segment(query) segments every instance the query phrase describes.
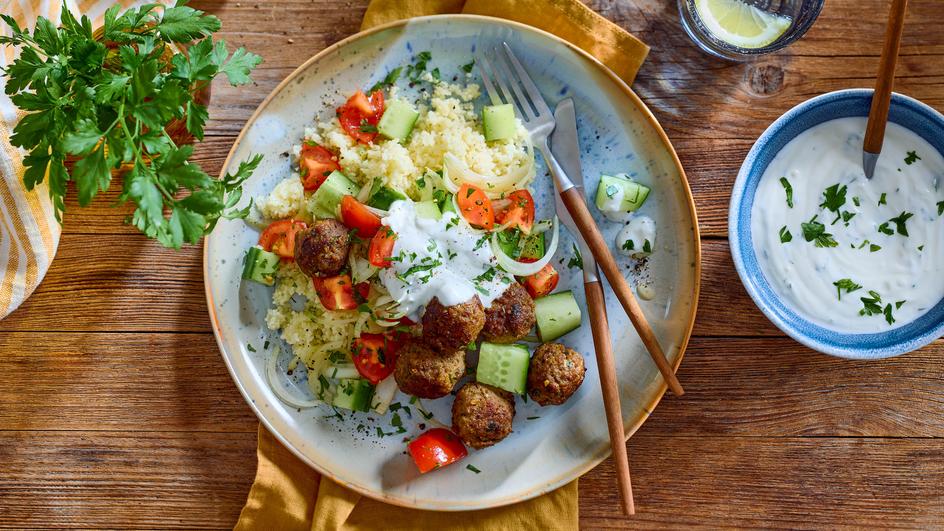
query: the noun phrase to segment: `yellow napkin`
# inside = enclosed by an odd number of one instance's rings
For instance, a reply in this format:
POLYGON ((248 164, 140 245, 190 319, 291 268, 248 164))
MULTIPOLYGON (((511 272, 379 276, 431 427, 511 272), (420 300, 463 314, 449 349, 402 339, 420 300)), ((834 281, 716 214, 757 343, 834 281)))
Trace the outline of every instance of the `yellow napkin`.
MULTIPOLYGON (((430 512, 388 505, 360 495, 321 477, 285 448, 260 425, 259 430, 257 475, 235 529, 240 530, 276 529, 285 531, 383 529, 477 529, 495 530, 514 529, 569 530, 578 528, 577 480, 546 495, 509 506, 486 510, 461 513, 430 512)), ((367 9, 361 29, 411 17, 447 13, 466 13, 499 17, 524 23, 558 35, 593 55, 628 83, 632 82, 649 49, 645 44, 590 9, 578 0, 373 0, 367 9)))

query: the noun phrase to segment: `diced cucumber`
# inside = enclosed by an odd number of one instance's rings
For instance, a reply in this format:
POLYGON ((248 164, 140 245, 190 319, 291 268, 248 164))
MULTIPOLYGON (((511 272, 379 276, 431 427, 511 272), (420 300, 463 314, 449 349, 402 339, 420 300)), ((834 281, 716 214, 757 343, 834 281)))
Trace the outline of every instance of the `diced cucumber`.
POLYGON ((552 341, 579 327, 582 319, 581 311, 571 291, 564 291, 539 298, 535 300, 535 310, 538 335, 542 342, 552 341))
POLYGON ((418 111, 411 106, 408 102, 400 99, 393 99, 388 103, 384 112, 376 128, 380 134, 388 138, 403 141, 409 136, 419 115, 418 111))
POLYGON ((631 180, 626 175, 603 175, 598 186, 595 201, 597 208, 602 212, 631 212, 640 208, 647 198, 650 191, 646 186, 631 180))
POLYGON ((333 406, 355 411, 369 411, 371 400, 374 390, 374 386, 364 379, 342 379, 338 381, 335 395, 332 401, 333 406))
POLYGON ((478 382, 490 385, 518 394, 525 394, 530 354, 525 346, 517 344, 496 344, 483 342, 480 347, 476 378, 478 382))
POLYGON ((442 197, 442 198, 439 202, 440 208, 442 213, 450 212, 454 213, 458 215, 453 199, 453 194, 446 192, 442 197))
POLYGON ((418 200, 423 201, 435 200, 440 202, 447 192, 441 175, 428 169, 425 174, 416 181, 416 186, 419 192, 418 200))
POLYGON ((242 278, 254 281, 266 285, 270 286, 274 284, 274 275, 278 268, 280 260, 279 256, 274 253, 269 252, 255 245, 249 249, 245 257, 242 278))
POLYGON ((379 180, 375 180, 368 198, 367 205, 376 208, 383 210, 389 210, 392 203, 398 200, 403 200, 408 199, 406 195, 385 185, 381 184, 379 180))
POLYGON ((515 114, 513 106, 509 104, 485 106, 482 111, 483 130, 486 141, 503 140, 516 137, 517 126, 515 120, 515 114))
POLYGON ((539 259, 544 256, 545 250, 545 238, 544 233, 533 234, 526 236, 517 231, 506 231, 499 234, 498 241, 499 245, 505 254, 516 260, 527 259, 539 259), (522 244, 521 238, 525 238, 522 244))
POLYGON ((442 214, 437 203, 434 201, 430 200, 428 201, 422 201, 415 203, 414 208, 418 218, 431 219, 437 220, 441 218, 442 214))
POLYGON ((338 212, 341 200, 346 195, 356 195, 360 188, 338 171, 333 171, 326 179, 309 200, 308 208, 313 217, 318 218, 337 218, 338 212))

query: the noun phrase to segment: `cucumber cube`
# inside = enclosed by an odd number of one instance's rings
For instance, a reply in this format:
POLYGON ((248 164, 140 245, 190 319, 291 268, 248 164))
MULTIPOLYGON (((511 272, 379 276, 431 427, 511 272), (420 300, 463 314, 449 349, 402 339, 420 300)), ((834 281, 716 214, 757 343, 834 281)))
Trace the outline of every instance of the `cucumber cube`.
POLYGON ((437 203, 431 200, 429 201, 422 201, 415 203, 414 208, 418 218, 439 220, 441 218, 442 214, 437 203))
POLYGON ((245 257, 242 278, 250 280, 266 285, 270 286, 274 284, 274 275, 277 271, 280 260, 279 256, 274 253, 266 251, 258 246, 254 246, 249 249, 245 257))
POLYGON ((418 111, 405 101, 398 99, 393 99, 387 106, 378 124, 377 129, 380 134, 389 139, 404 141, 408 138, 412 130, 419 115, 418 111))
POLYGON ((494 386, 516 394, 525 394, 530 357, 530 353, 525 346, 516 344, 496 344, 485 342, 480 345, 479 360, 475 377, 478 382, 494 386))
POLYGON ((579 327, 582 319, 581 311, 571 291, 564 291, 536 299, 535 304, 536 323, 538 335, 542 342, 552 341, 579 327))
POLYGON ((514 109, 511 104, 485 106, 482 112, 483 130, 486 141, 503 140, 513 138, 516 136, 517 129, 514 109))
POLYGON ((408 199, 406 195, 387 186, 380 184, 380 180, 375 180, 372 186, 367 205, 376 208, 383 210, 389 210, 392 203, 398 200, 403 200, 408 199))
POLYGON ((371 400, 374 390, 374 386, 364 379, 342 379, 338 381, 335 395, 332 401, 333 406, 355 411, 369 411, 371 400))
POLYGON ((309 199, 308 209, 314 218, 337 218, 341 199, 346 195, 356 195, 360 189, 344 175, 338 171, 333 171, 309 199))
POLYGON ((632 212, 641 207, 649 195, 650 189, 644 185, 633 181, 624 175, 603 175, 598 186, 595 201, 597 208, 602 212, 632 212))

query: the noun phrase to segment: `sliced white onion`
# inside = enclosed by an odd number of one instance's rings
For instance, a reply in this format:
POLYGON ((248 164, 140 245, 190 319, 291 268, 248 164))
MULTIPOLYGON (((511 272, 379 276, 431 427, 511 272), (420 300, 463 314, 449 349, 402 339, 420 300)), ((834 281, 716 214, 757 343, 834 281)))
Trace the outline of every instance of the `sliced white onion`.
POLYGON ((323 370, 322 373, 326 378, 339 379, 351 379, 360 378, 360 375, 356 368, 352 365, 330 365, 323 370))
POLYGON ((446 153, 444 157, 443 178, 446 188, 455 194, 459 188, 459 183, 469 183, 483 190, 490 199, 500 198, 505 194, 512 191, 525 188, 535 175, 533 149, 527 144, 528 159, 526 163, 501 175, 491 177, 475 172, 462 160, 451 153, 446 153))
POLYGON ((352 282, 356 284, 367 281, 375 275, 380 269, 372 265, 368 260, 355 256, 354 253, 349 253, 349 264, 351 268, 352 282))
POLYGON ((547 231, 552 228, 553 224, 550 220, 545 219, 535 222, 531 230, 531 234, 539 234, 547 231))
POLYGON ((370 180, 362 186, 355 197, 359 202, 364 203, 369 199, 370 191, 373 186, 374 180, 370 180))
POLYGON ((380 415, 385 414, 389 407, 398 389, 394 376, 390 375, 376 386, 372 400, 371 408, 380 415))
POLYGON ((292 396, 280 381, 279 374, 277 370, 277 363, 280 349, 276 349, 267 360, 266 371, 269 385, 273 392, 281 401, 290 406, 299 409, 306 409, 315 407, 324 403, 320 400, 307 400, 292 396))
POLYGON ((364 206, 365 206, 367 210, 381 218, 387 217, 390 213, 386 210, 381 209, 369 206, 365 204, 364 206))
POLYGON ((559 234, 559 224, 557 216, 553 217, 553 234, 550 242, 543 257, 535 262, 527 263, 517 261, 508 256, 502 249, 498 241, 498 232, 492 233, 491 244, 492 250, 497 259, 499 264, 504 270, 513 275, 520 276, 528 276, 537 273, 552 260, 558 246, 559 234))

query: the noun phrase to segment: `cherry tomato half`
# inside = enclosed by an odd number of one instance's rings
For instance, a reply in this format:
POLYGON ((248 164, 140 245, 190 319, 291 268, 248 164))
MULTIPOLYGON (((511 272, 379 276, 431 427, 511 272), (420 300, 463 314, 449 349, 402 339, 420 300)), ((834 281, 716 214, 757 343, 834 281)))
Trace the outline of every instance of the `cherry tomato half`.
POLYGON ((274 221, 261 233, 258 244, 266 250, 274 253, 284 260, 294 260, 295 240, 297 233, 307 228, 307 225, 301 221, 290 219, 274 221))
POLYGON ((420 472, 425 473, 445 466, 464 458, 468 453, 464 445, 457 435, 445 428, 433 428, 422 434, 408 444, 408 450, 420 472))
POLYGON ((354 297, 354 292, 352 282, 350 276, 346 274, 342 274, 334 277, 313 277, 313 284, 322 306, 329 310, 352 310, 357 308, 358 304, 354 297))
POLYGON ((354 342, 352 349, 354 364, 360 374, 371 383, 375 385, 386 378, 393 372, 396 361, 396 357, 400 344, 384 334, 363 333, 354 342))
POLYGON ((347 195, 342 198, 340 205, 340 214, 342 223, 346 226, 357 231, 355 235, 360 238, 372 238, 382 226, 380 217, 371 212, 367 207, 359 202, 352 195, 347 195))
POLYGON ((324 147, 306 142, 302 148, 300 155, 299 162, 303 187, 307 191, 316 191, 333 171, 339 171, 340 167, 338 157, 324 147))
POLYGON ((557 286, 559 279, 559 274, 551 264, 547 264, 538 272, 523 278, 522 281, 525 287, 532 299, 536 299, 550 294, 557 286))
POLYGON ((456 194, 457 204, 461 214, 471 226, 481 229, 490 230, 494 227, 495 217, 491 203, 485 192, 473 185, 467 183, 463 183, 456 194))
POLYGON ((371 239, 368 249, 368 259, 371 264, 377 267, 387 268, 393 264, 390 260, 392 256, 396 238, 396 234, 388 227, 382 226, 371 239))
POLYGON ((496 213, 496 222, 500 225, 507 225, 507 228, 517 228, 526 234, 530 234, 534 224, 535 214, 535 206, 534 201, 529 191, 525 190, 516 190, 505 197, 510 201, 507 207, 496 213))
POLYGON ((382 91, 376 90, 368 97, 361 91, 357 91, 345 104, 338 108, 337 115, 342 128, 350 136, 361 143, 367 144, 372 142, 377 136, 376 127, 385 109, 385 103, 382 91))

